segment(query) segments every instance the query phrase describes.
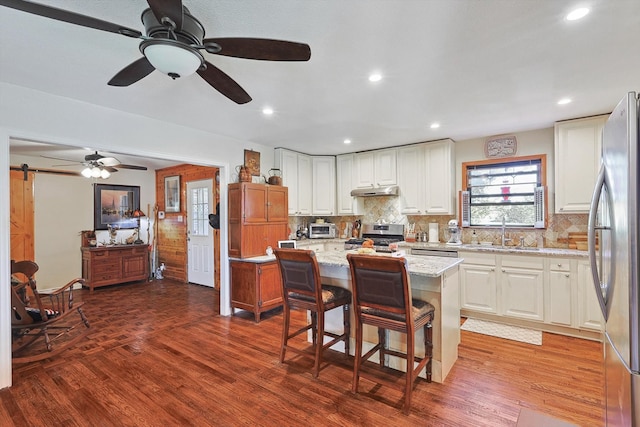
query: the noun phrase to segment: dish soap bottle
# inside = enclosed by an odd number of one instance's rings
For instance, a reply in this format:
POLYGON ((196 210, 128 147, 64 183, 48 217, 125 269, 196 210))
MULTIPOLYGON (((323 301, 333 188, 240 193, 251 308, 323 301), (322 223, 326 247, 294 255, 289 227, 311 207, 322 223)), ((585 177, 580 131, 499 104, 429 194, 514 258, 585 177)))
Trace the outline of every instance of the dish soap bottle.
POLYGON ((479 243, 478 240, 477 233, 476 235, 475 229, 472 234, 471 240, 471 244, 473 244, 475 245, 479 243))

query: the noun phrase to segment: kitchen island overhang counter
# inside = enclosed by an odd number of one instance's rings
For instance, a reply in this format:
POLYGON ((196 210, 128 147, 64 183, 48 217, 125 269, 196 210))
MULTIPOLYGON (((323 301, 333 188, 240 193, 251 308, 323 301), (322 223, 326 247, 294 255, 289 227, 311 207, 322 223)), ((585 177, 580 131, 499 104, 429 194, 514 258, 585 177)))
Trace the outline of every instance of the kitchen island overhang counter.
MULTIPOLYGON (((464 261, 460 258, 454 258, 406 255, 406 257, 413 297, 427 301, 435 307, 435 317, 432 323, 433 343, 432 380, 439 383, 443 382, 457 359, 460 340, 460 323, 458 265, 464 261)), ((316 254, 323 283, 351 289, 351 280, 349 266, 346 256, 347 253, 357 253, 357 251, 323 251, 316 254)), ((336 309, 325 314, 325 329, 337 332, 342 331, 342 322, 341 313, 336 309)), ((367 351, 377 343, 377 329, 365 324, 363 350, 367 351)), ((388 331, 388 340, 390 347, 403 351, 406 349, 406 335, 388 331)), ((406 371, 406 361, 391 356, 387 362, 389 367, 406 371)), ((416 339, 416 356, 424 356, 423 334, 420 330, 416 339)), ((343 351, 342 343, 338 343, 334 349, 343 351)), ((386 253, 379 256, 392 256, 386 253)), ((424 372, 419 375, 424 378, 424 372)))

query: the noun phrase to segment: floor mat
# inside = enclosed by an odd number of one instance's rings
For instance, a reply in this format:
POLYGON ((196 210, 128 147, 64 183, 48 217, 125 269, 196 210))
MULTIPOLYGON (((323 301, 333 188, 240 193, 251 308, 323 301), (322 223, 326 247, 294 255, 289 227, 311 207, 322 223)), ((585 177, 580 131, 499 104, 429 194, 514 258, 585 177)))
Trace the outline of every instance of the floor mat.
POLYGON ((525 328, 486 321, 484 320, 468 318, 461 327, 462 330, 488 335, 535 345, 542 345, 542 332, 525 328))

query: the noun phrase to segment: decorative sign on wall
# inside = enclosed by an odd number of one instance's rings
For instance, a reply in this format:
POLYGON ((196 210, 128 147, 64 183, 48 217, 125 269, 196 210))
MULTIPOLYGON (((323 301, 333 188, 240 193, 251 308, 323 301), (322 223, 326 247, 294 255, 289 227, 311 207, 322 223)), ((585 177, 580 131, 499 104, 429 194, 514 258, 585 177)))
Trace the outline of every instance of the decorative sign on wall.
POLYGON ((502 136, 489 138, 485 143, 485 157, 490 158, 506 157, 515 156, 517 152, 517 141, 516 137, 512 135, 513 136, 502 136))

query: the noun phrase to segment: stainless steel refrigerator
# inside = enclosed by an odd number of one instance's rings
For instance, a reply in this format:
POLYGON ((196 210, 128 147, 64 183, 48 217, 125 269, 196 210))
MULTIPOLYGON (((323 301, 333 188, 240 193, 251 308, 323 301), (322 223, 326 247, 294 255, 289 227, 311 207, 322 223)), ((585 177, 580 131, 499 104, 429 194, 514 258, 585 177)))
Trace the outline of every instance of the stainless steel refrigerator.
POLYGON ((640 229, 639 212, 640 203, 639 138, 638 98, 635 92, 629 92, 619 103, 606 122, 602 136, 602 163, 591 205, 588 234, 589 252, 595 289, 605 321, 604 342, 604 359, 606 410, 606 426, 640 426, 640 333, 639 250, 640 229))

